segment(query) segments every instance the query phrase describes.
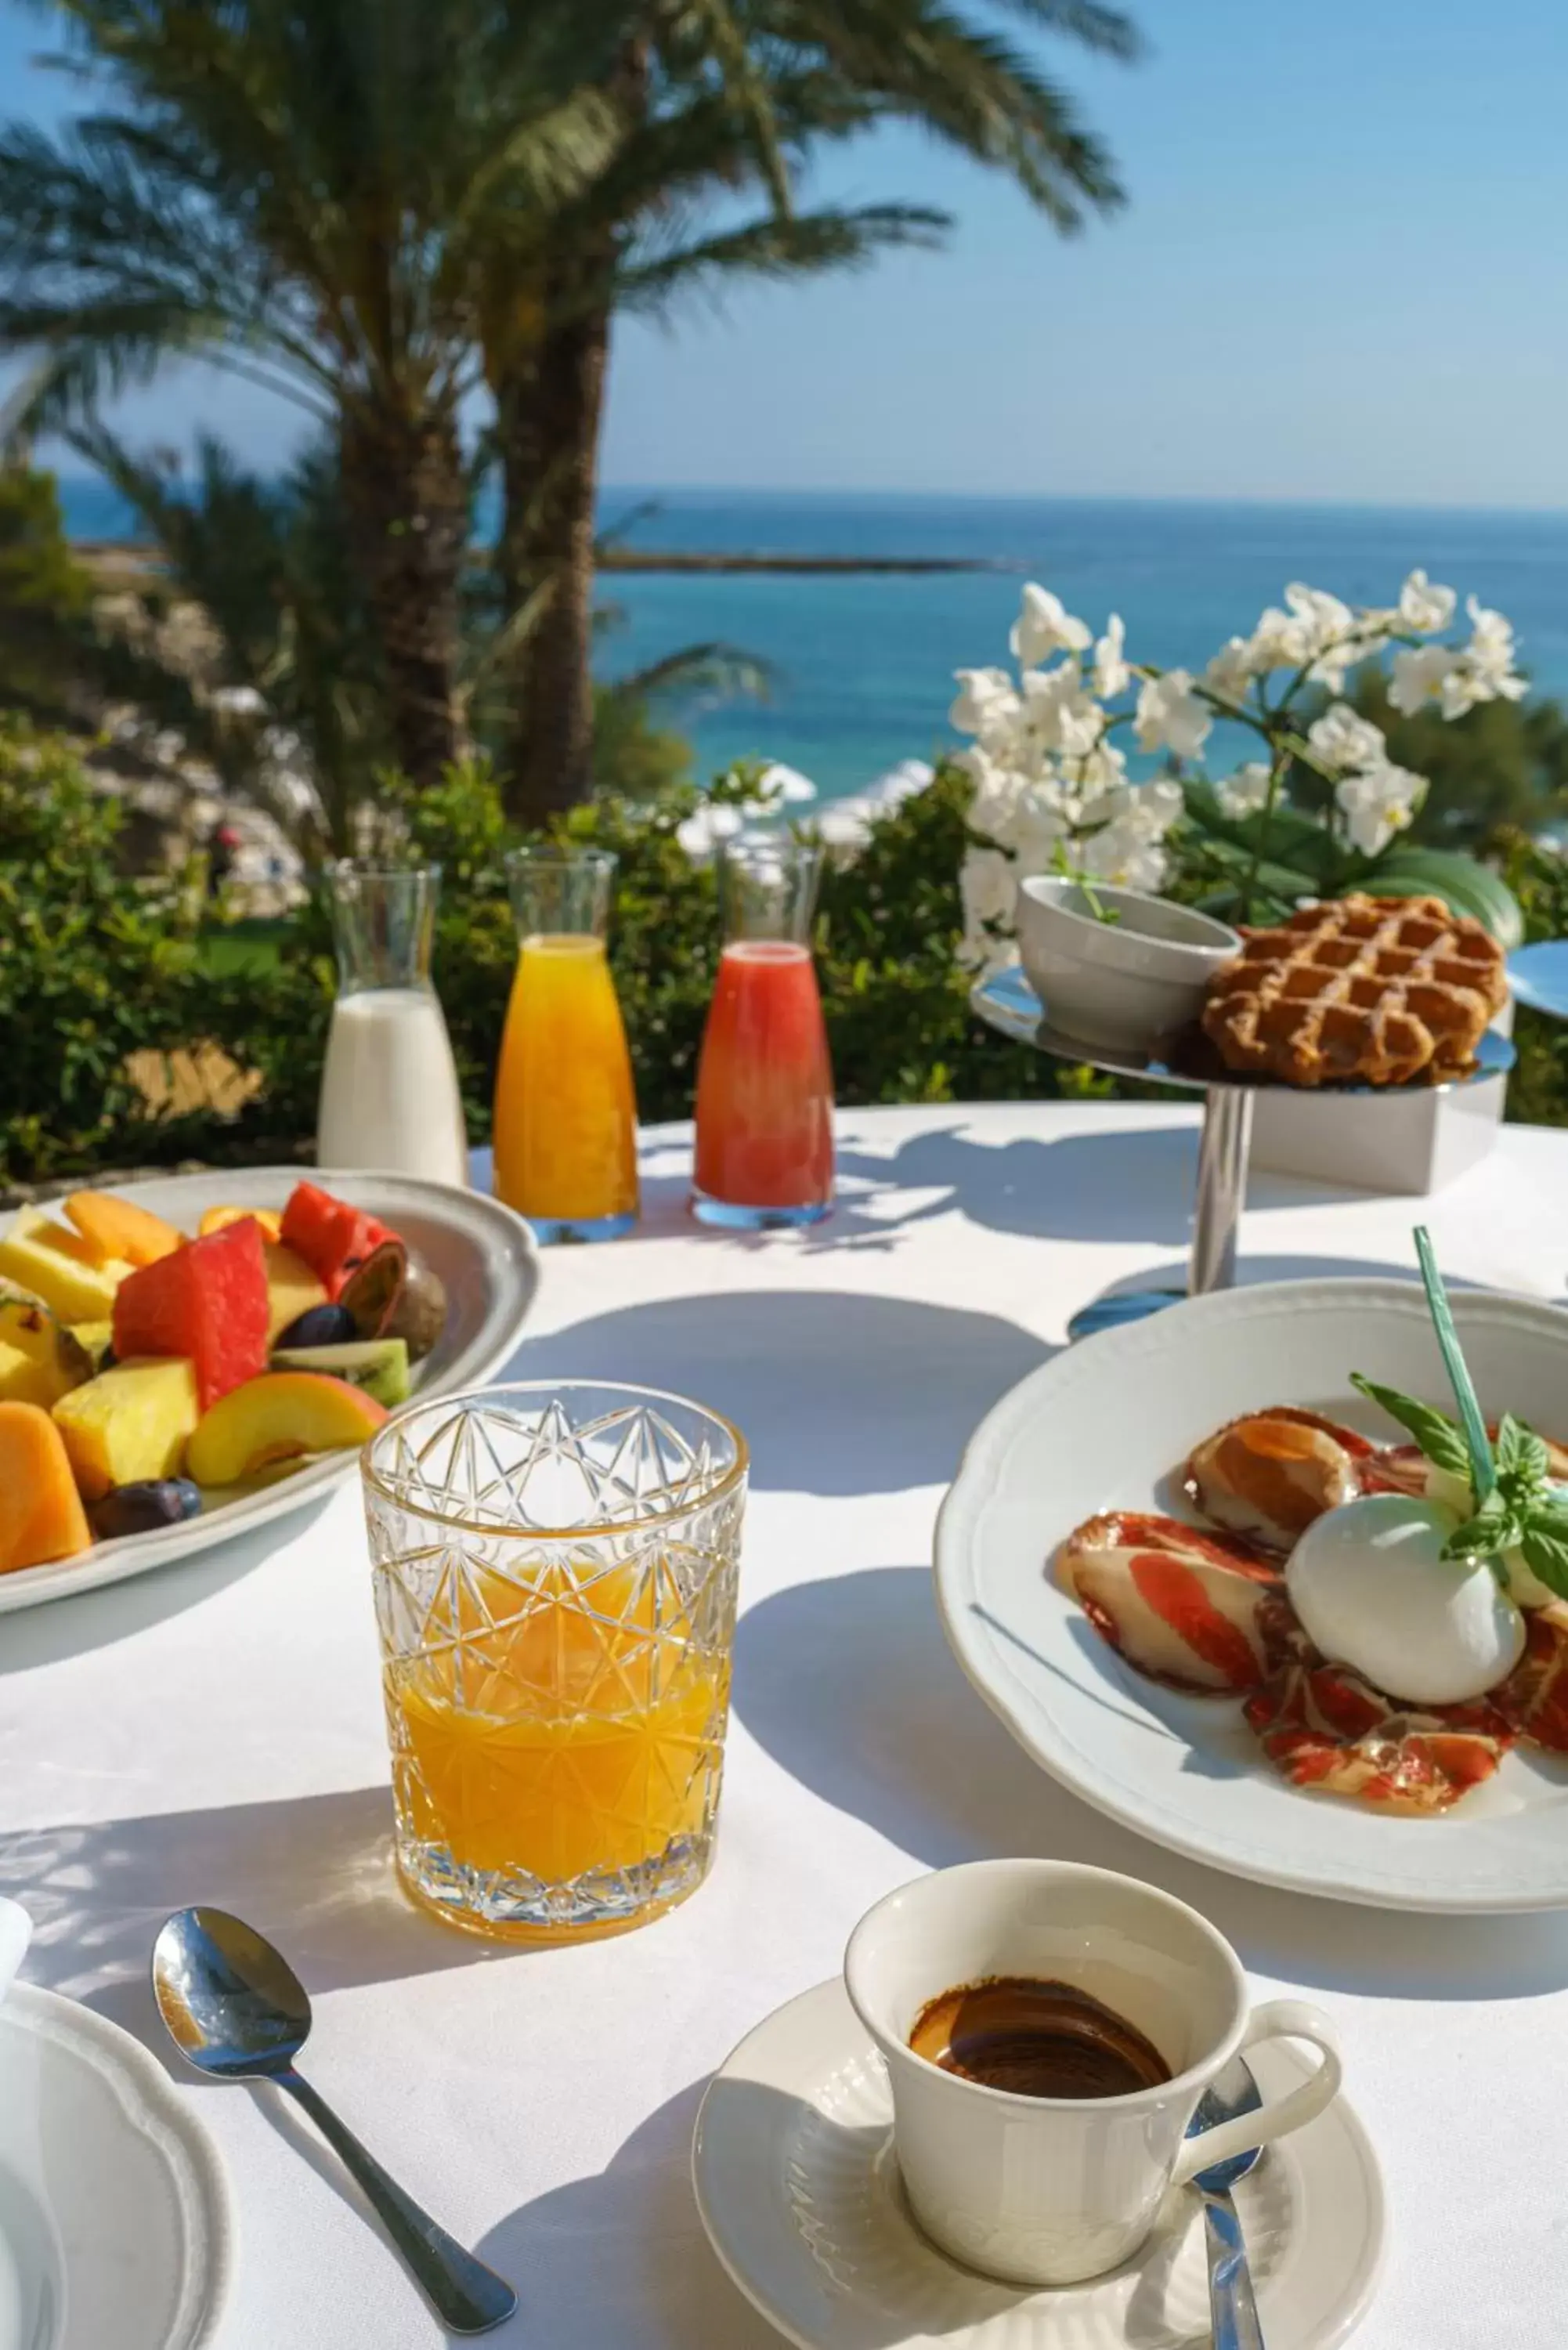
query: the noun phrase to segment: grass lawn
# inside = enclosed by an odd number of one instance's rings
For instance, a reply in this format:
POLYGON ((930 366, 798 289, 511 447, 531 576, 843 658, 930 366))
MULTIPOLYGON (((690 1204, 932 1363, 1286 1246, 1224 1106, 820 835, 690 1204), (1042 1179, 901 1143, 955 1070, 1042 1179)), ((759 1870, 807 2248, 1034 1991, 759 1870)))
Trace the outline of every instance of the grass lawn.
POLYGON ((247 968, 261 970, 275 968, 280 960, 280 943, 289 925, 282 920, 256 918, 214 927, 203 932, 199 944, 203 968, 215 977, 229 976, 247 968))

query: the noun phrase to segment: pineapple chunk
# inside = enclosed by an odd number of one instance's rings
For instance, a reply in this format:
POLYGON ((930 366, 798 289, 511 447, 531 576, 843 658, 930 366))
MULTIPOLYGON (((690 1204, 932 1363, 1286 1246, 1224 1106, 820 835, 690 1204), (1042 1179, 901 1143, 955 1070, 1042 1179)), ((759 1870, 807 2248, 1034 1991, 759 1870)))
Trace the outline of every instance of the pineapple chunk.
POLYGON ((88 1359, 89 1376, 102 1367, 102 1357, 112 1347, 112 1320, 106 1319, 77 1323, 69 1326, 69 1335, 78 1342, 88 1359))
POLYGON ((0 1400, 34 1403, 47 1410, 66 1393, 92 1377, 94 1362, 74 1334, 65 1329, 43 1300, 0 1284, 0 1400))
POLYGON ((278 1241, 264 1241, 268 1299, 268 1347, 306 1310, 328 1303, 326 1288, 296 1251, 278 1241))
POLYGON ((78 1487, 87 1501, 95 1501, 118 1485, 180 1475, 186 1444, 200 1417, 193 1365, 182 1357, 148 1358, 118 1364, 63 1397, 54 1408, 54 1419, 62 1434, 78 1487))
POLYGON ((32 1291, 66 1323, 107 1319, 111 1315, 115 1291, 130 1267, 117 1260, 100 1266, 85 1264, 56 1239, 67 1230, 35 1208, 20 1209, 0 1241, 0 1276, 32 1291))

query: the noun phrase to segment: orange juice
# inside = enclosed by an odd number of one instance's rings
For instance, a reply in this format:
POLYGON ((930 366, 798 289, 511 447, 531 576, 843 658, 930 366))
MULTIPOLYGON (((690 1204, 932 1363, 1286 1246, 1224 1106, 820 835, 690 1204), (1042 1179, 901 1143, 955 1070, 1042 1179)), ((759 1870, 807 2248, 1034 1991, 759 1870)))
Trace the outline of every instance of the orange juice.
POLYGON ((472 1871, 524 1870, 553 1885, 658 1861, 676 1840, 705 1834, 717 1794, 729 1686, 728 1641, 698 1633, 667 1564, 576 1569, 569 1561, 522 1585, 493 1575, 464 1589, 457 1609, 469 1639, 485 1616, 493 1627, 477 1643, 386 1662, 385 1694, 401 1807, 415 1835, 472 1871))
POLYGON ((587 932, 530 935, 523 940, 503 1038, 494 1099, 494 1179, 497 1196, 526 1216, 556 1226, 622 1229, 637 1212, 636 1110, 626 1037, 602 940, 587 932))

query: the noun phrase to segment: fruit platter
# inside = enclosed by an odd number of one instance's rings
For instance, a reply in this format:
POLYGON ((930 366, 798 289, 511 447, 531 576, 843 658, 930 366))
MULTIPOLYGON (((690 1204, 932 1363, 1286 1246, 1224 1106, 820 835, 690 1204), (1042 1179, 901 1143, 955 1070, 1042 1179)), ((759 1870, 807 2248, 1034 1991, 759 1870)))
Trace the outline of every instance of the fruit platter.
POLYGON ((1075 1795, 1142 1835, 1256 1880, 1396 1908, 1490 1912, 1568 1907, 1568 1321, 1546 1303, 1458 1291, 1446 1299, 1450 1349, 1421 1282, 1319 1280, 1212 1292, 1063 1352, 1001 1401, 973 1436, 939 1523, 935 1579, 948 1638, 977 1687, 1028 1751, 1075 1795))
POLYGON ((352 1471, 361 1444, 412 1393, 438 1393, 488 1378, 513 1352, 537 1283, 537 1259, 525 1225, 495 1201, 410 1179, 261 1169, 75 1191, 57 1202, 21 1209, 0 1230, 0 1611, 137 1573, 297 1506, 352 1471))

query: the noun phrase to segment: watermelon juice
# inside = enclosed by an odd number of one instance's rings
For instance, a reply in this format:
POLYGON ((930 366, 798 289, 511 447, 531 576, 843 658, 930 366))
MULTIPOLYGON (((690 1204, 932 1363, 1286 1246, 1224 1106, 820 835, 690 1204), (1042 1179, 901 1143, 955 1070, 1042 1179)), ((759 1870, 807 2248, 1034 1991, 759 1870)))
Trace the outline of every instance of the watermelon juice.
POLYGON ((792 940, 751 938, 732 941, 723 948, 701 1055, 696 1097, 695 1211, 705 1222, 752 1226, 812 1222, 828 1212, 834 1173, 832 1074, 817 983, 809 948, 792 940))

